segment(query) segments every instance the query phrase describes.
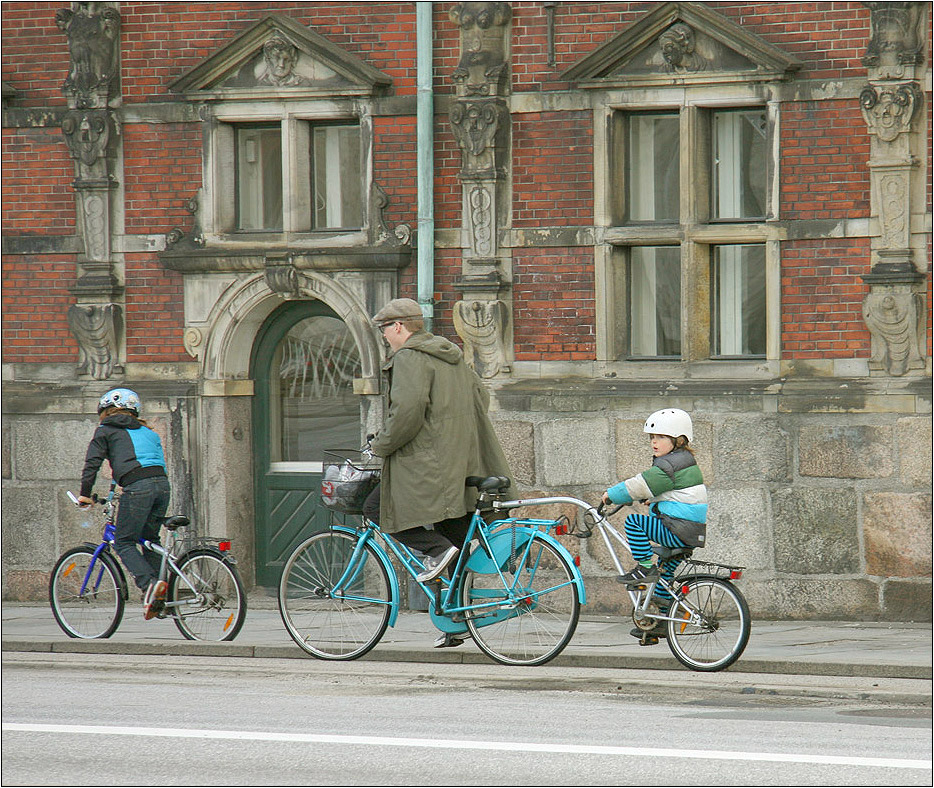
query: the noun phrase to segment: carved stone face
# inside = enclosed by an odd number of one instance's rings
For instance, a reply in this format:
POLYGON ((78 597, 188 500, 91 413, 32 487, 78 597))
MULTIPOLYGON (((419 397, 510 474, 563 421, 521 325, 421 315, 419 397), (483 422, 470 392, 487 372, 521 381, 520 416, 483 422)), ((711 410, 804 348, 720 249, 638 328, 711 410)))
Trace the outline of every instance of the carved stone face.
POLYGON ((675 68, 685 65, 688 60, 695 50, 694 32, 689 26, 678 23, 661 34, 659 41, 665 61, 675 68))
POLYGON ((295 47, 281 39, 272 39, 264 45, 263 52, 267 70, 267 78, 274 83, 281 83, 290 79, 297 60, 297 51, 295 47))

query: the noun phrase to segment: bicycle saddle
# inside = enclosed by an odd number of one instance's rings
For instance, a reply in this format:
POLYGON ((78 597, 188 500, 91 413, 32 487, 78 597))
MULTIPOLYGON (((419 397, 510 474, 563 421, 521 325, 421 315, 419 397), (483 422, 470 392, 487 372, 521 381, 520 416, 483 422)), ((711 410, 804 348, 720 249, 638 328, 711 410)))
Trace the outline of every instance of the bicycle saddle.
POLYGON ((664 561, 674 558, 689 558, 693 553, 694 548, 689 547, 679 548, 671 548, 658 545, 651 545, 652 552, 659 556, 659 560, 664 561))
POLYGON ((187 516, 181 515, 175 515, 164 519, 163 526, 168 530, 175 530, 190 524, 190 520, 187 516))
POLYGON ((501 476, 482 477, 476 476, 470 476, 465 479, 465 486, 475 487, 482 492, 501 494, 507 490, 511 484, 511 480, 507 477, 501 476))

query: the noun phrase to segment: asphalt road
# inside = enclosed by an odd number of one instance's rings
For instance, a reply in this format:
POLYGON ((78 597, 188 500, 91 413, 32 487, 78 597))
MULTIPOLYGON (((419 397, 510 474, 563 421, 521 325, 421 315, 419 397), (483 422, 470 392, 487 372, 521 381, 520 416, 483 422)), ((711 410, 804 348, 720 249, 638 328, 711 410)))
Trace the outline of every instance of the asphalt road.
POLYGON ((545 668, 533 672, 476 666, 362 662, 336 663, 292 660, 3 653, 3 785, 681 785, 931 785, 931 708, 925 703, 882 704, 811 677, 784 677, 785 685, 738 674, 699 676, 653 671, 545 668))

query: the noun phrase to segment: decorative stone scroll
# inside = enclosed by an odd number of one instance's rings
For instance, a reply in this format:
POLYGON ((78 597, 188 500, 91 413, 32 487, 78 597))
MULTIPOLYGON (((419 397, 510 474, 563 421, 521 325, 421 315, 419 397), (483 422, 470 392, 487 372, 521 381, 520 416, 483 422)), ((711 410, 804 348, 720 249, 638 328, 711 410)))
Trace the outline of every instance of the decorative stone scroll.
POLYGON ((491 378, 500 372, 508 369, 504 340, 508 322, 508 308, 502 301, 496 300, 486 301, 475 300, 471 301, 460 301, 455 304, 453 315, 455 329, 464 342, 465 360, 481 378, 491 378))
POLYGON ((298 298, 300 294, 299 289, 299 277, 291 255, 283 257, 265 257, 265 280, 270 290, 286 298, 298 298))
POLYGON ((104 304, 75 304, 69 307, 67 317, 69 326, 79 344, 79 356, 78 373, 90 376, 96 380, 107 380, 116 370, 119 353, 118 338, 122 332, 122 309, 118 304, 106 303, 104 304))
POLYGON ((674 24, 662 33, 659 38, 659 44, 667 71, 678 74, 702 71, 707 68, 707 61, 697 50, 694 30, 689 25, 679 22, 674 24))
POLYGON ((121 21, 120 13, 112 7, 105 7, 98 13, 94 8, 103 4, 92 2, 75 2, 72 9, 61 9, 56 14, 56 25, 67 34, 71 59, 69 73, 63 85, 63 90, 73 101, 77 108, 104 107, 111 93, 112 84, 116 81, 119 67, 119 40, 121 21))
POLYGON ((916 82, 896 84, 879 84, 866 86, 860 94, 860 104, 863 116, 871 132, 884 142, 892 142, 901 134, 910 130, 912 122, 923 101, 923 95, 916 82))

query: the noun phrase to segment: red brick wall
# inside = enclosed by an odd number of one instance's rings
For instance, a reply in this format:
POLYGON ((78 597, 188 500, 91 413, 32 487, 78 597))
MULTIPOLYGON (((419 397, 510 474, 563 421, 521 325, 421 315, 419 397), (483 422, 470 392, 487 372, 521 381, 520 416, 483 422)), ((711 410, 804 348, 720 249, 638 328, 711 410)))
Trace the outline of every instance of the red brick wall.
POLYGON ((4 235, 73 235, 76 227, 75 203, 72 185, 74 178, 74 166, 59 126, 37 128, 3 129, 2 138, 2 223, 4 235))
POLYGON ((383 214, 387 225, 391 231, 400 223, 408 224, 414 234, 417 230, 417 171, 416 126, 414 117, 375 117, 373 123, 374 142, 373 163, 374 179, 387 194, 389 203, 383 214))
POLYGON ((33 255, 25 256, 3 255, 2 268, 3 293, 2 297, 3 317, 2 359, 4 363, 31 362, 77 362, 77 344, 67 325, 67 309, 76 300, 66 287, 75 281, 75 261, 58 255, 33 255))
POLYGON ((515 360, 593 360, 595 356, 595 301, 593 253, 591 249, 569 247, 545 249, 513 249, 513 282, 515 329, 515 360))
POLYGON ((143 234, 166 233, 177 227, 186 232, 192 227, 193 218, 186 208, 187 201, 194 196, 202 184, 202 124, 128 124, 123 127, 124 146, 125 224, 127 234, 143 234))
POLYGON ((65 105, 62 87, 70 68, 70 59, 66 34, 56 26, 55 15, 58 10, 70 7, 70 3, 54 2, 4 2, 2 10, 2 79, 17 91, 16 105, 31 107, 65 105))
POLYGON ((868 271, 870 243, 868 238, 853 239, 831 239, 785 242, 782 246, 781 282, 782 292, 782 338, 783 358, 868 358, 870 354, 870 333, 861 316, 862 301, 870 289, 859 277, 868 271))
POLYGON ((593 224, 593 168, 592 114, 585 112, 539 112, 513 116, 513 226, 528 227, 593 224))
POLYGON ((180 273, 166 269, 152 254, 126 254, 126 310, 127 362, 158 362, 191 361, 182 344, 184 326, 182 277, 180 273))
POLYGON ((870 215, 870 181, 868 165, 870 146, 868 130, 856 100, 851 101, 791 102, 782 105, 780 123, 781 134, 780 167, 780 218, 785 220, 862 218, 870 215))

